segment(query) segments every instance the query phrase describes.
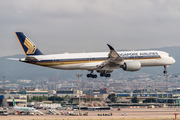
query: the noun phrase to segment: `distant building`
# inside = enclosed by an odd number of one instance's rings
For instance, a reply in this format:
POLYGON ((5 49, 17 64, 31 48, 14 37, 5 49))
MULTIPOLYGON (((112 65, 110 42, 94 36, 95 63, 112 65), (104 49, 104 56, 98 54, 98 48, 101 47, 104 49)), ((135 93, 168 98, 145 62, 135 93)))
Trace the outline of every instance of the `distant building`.
POLYGON ((17 82, 26 83, 30 83, 32 81, 30 80, 17 80, 17 82))
POLYGON ((141 90, 134 90, 133 93, 153 93, 162 92, 160 90, 156 89, 143 89, 141 90))
POLYGON ((56 95, 57 92, 54 90, 48 90, 48 96, 51 96, 56 95))
POLYGON ((169 99, 165 98, 158 98, 157 101, 159 103, 178 103, 178 98, 167 98, 169 99))
POLYGON ((44 96, 42 95, 46 96, 50 95, 48 93, 49 91, 48 90, 44 90, 34 89, 35 90, 31 89, 31 90, 24 89, 22 90, 16 90, 12 91, 14 90, 8 91, 6 91, 5 98, 11 97, 11 98, 15 95, 28 95, 30 98, 34 96, 44 96))
POLYGON ((107 93, 108 92, 108 88, 101 88, 100 90, 100 94, 107 93))
POLYGON ((68 89, 77 89, 77 85, 76 87, 73 83, 69 84, 58 84, 52 85, 52 88, 55 89, 67 90, 68 89))
POLYGON ((0 107, 8 107, 7 103, 7 99, 6 98, 5 100, 3 95, 0 95, 0 107))
POLYGON ((74 94, 74 91, 58 91, 55 93, 60 94, 74 94))
POLYGON ((64 90, 66 91, 60 90, 62 91, 56 91, 58 97, 59 95, 60 97, 63 96, 68 95, 72 97, 76 97, 79 96, 79 91, 81 96, 82 94, 83 96, 82 91, 76 90, 64 90))
POLYGON ((37 89, 33 90, 20 90, 14 91, 10 91, 10 94, 48 94, 48 90, 42 90, 37 89))
POLYGON ((95 97, 100 98, 100 100, 104 101, 104 99, 105 101, 108 96, 108 94, 100 94, 93 97, 97 98, 95 97))
POLYGON ((8 106, 13 106, 13 97, 15 101, 17 106, 26 107, 27 105, 27 96, 25 95, 14 95, 10 97, 12 98, 11 99, 7 99, 7 102, 8 106))
MULTIPOLYGON (((141 93, 143 94, 139 93, 131 93, 133 94, 129 93, 116 93, 117 96, 122 97, 129 97, 127 96, 135 97, 133 96, 138 97, 158 97, 158 98, 163 96, 166 97, 167 95, 167 93, 163 92, 160 92, 156 93, 141 93)), ((168 96, 171 97, 173 96, 172 93, 168 93, 168 96)))
POLYGON ((5 93, 4 89, 0 88, 0 94, 4 94, 5 93))

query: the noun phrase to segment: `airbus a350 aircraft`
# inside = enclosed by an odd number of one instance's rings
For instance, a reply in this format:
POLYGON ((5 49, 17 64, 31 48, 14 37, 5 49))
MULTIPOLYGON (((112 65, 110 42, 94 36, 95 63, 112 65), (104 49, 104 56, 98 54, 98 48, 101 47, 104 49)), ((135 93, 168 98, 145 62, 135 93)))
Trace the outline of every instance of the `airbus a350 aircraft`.
POLYGON ((168 73, 167 72, 166 70, 167 66, 175 63, 175 60, 168 53, 161 51, 132 51, 116 52, 114 48, 108 44, 106 45, 109 47, 110 51, 109 53, 107 52, 82 53, 70 53, 58 54, 44 55, 36 46, 24 33, 20 32, 15 32, 15 33, 26 56, 26 58, 19 59, 19 61, 41 66, 48 67, 56 69, 69 70, 87 70, 91 72, 90 74, 87 74, 87 77, 97 78, 97 74, 93 74, 93 71, 97 71, 100 75, 101 77, 105 76, 106 77, 110 77, 111 75, 110 73, 115 69, 122 69, 126 71, 138 71, 142 67, 163 66, 164 68, 164 74, 168 73))

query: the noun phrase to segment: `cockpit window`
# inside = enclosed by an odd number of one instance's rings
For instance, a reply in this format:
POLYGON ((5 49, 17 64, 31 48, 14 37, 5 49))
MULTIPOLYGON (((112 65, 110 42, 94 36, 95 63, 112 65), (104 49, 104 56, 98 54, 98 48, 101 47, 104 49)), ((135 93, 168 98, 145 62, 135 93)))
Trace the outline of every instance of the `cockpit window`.
POLYGON ((172 57, 170 54, 169 57, 172 57))

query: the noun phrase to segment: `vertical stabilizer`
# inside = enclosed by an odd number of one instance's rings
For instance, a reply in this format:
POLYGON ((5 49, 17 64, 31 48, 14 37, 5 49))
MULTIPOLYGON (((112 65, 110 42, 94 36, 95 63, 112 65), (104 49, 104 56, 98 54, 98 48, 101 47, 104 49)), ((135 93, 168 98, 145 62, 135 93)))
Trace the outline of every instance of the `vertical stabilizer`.
POLYGON ((42 55, 41 51, 37 48, 35 44, 22 32, 15 32, 15 33, 17 37, 24 52, 26 56, 31 55, 42 55))
POLYGON ((17 106, 14 99, 13 100, 13 107, 17 106))

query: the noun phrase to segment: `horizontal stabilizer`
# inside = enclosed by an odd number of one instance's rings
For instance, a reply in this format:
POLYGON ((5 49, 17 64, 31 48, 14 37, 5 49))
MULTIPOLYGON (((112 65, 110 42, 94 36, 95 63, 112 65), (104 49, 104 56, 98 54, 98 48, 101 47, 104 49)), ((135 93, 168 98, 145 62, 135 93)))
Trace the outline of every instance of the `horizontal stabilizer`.
POLYGON ((17 58, 8 58, 6 59, 13 60, 20 60, 17 58))

